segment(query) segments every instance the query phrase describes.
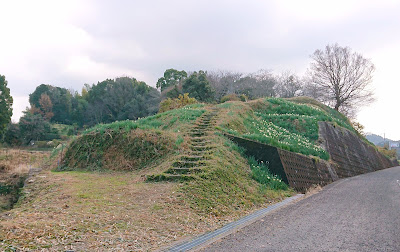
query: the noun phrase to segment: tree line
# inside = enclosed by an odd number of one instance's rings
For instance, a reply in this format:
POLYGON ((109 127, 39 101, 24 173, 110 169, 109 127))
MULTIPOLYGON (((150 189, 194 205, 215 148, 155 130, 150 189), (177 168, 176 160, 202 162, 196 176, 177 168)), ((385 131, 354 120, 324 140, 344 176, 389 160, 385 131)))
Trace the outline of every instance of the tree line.
POLYGON ((75 129, 89 127, 99 123, 108 123, 120 120, 133 120, 157 113, 160 100, 160 92, 156 89, 149 86, 145 83, 129 77, 120 77, 115 79, 107 79, 92 85, 85 84, 81 93, 71 90, 46 84, 39 85, 29 96, 30 107, 25 110, 19 122, 15 124, 11 123, 8 126, 3 138, 6 143, 14 145, 23 144, 28 144, 33 141, 44 140, 48 141, 59 137, 56 129, 51 125, 58 124, 73 125, 75 129))
POLYGON ((367 89, 372 79, 374 67, 370 60, 363 58, 360 54, 351 52, 352 49, 335 44, 326 46, 325 50, 316 50, 312 56, 312 62, 307 74, 303 77, 287 71, 277 75, 267 70, 262 70, 252 73, 244 73, 229 71, 205 71, 187 72, 183 70, 167 69, 157 82, 154 88, 141 81, 131 77, 121 77, 114 79, 108 79, 91 85, 85 84, 80 93, 72 90, 47 84, 40 84, 29 96, 30 107, 25 110, 23 116, 17 124, 10 123, 12 99, 4 76, 0 76, 0 107, 1 111, 0 124, 0 132, 3 136, 3 141, 10 144, 27 144, 35 140, 50 140, 57 137, 57 130, 51 125, 55 123, 73 125, 75 129, 89 127, 99 123, 108 123, 120 120, 134 120, 157 113, 161 106, 163 111, 172 104, 183 104, 187 101, 194 102, 218 103, 230 100, 240 100, 255 99, 263 97, 281 97, 286 98, 298 96, 308 96, 321 101, 331 106, 336 110, 350 114, 359 106, 372 100, 372 92, 367 89), (163 102, 168 104, 163 107, 163 102))

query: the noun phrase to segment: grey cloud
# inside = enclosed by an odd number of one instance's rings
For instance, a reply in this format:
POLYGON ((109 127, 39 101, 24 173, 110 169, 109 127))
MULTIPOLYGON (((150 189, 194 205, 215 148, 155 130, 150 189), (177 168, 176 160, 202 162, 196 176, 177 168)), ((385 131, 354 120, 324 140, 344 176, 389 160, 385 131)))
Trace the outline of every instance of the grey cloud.
MULTIPOLYGON (((304 11, 313 15, 312 6, 300 6, 304 9, 287 11, 280 6, 281 1, 213 1, 209 0, 199 1, 190 0, 184 1, 132 1, 128 0, 112 1, 103 0, 90 2, 91 6, 83 5, 87 9, 82 10, 69 21, 71 25, 83 30, 91 41, 86 44, 60 47, 43 42, 44 46, 21 57, 21 69, 0 73, 6 75, 14 94, 27 95, 32 92, 37 85, 44 83, 80 90, 84 83, 95 83, 106 78, 113 78, 119 75, 140 72, 142 76, 133 76, 153 86, 167 68, 174 68, 192 71, 201 69, 206 70, 224 69, 245 72, 253 72, 261 68, 276 70, 290 69, 302 72, 308 67, 309 55, 319 48, 323 48, 326 44, 335 42, 366 54, 390 43, 400 42, 400 20, 398 16, 400 4, 384 3, 379 5, 360 1, 353 14, 337 19, 315 19, 293 14, 304 11), (67 71, 68 63, 67 58, 72 54, 81 55, 109 70, 106 75, 101 67, 93 69, 82 69, 78 72, 67 71)), ((346 2, 331 1, 325 8, 330 8, 329 4, 342 4, 346 9, 346 2)), ((0 66, 6 66, 5 59, 0 59, 0 66)), ((40 45, 40 37, 34 39, 35 43, 40 45)), ((24 42, 29 46, 30 38, 24 42)))

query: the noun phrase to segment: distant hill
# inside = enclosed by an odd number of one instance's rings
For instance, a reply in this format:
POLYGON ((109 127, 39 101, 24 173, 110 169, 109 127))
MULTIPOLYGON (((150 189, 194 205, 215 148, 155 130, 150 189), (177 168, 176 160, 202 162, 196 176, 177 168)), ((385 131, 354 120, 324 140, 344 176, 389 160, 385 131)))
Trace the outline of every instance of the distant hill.
POLYGON ((367 133, 366 138, 366 139, 374 144, 379 146, 383 146, 384 144, 384 142, 395 143, 400 143, 400 141, 397 141, 386 138, 384 138, 381 136, 371 133, 367 133))
MULTIPOLYGON (((384 138, 380 136, 375 134, 370 133, 366 135, 366 139, 371 142, 377 146, 383 147, 385 145, 385 141, 386 143, 390 143, 391 145, 397 143, 400 145, 400 141, 396 141, 389 139, 384 139, 384 138)), ((398 156, 400 156, 400 148, 391 148, 396 149, 398 156)))
POLYGON ((371 142, 376 145, 377 145, 383 142, 384 140, 384 138, 378 135, 370 133, 371 134, 367 134, 366 136, 367 140, 371 142))

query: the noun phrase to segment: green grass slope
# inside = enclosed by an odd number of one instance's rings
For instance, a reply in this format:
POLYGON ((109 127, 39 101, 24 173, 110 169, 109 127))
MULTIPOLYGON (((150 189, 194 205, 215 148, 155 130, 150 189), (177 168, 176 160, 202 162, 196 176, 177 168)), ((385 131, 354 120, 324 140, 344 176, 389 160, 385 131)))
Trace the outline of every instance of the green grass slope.
POLYGON ((201 115, 205 112, 201 103, 189 106, 133 121, 129 120, 116 122, 108 124, 99 124, 87 130, 80 136, 73 140, 68 147, 64 157, 62 165, 58 170, 135 170, 143 168, 154 163, 158 163, 165 159, 170 155, 177 154, 182 151, 183 133, 187 127, 201 115))
POLYGON ((68 147, 59 170, 120 171, 144 170, 147 177, 157 181, 173 178, 182 184, 180 191, 186 195, 186 200, 196 211, 207 213, 212 212, 218 215, 229 214, 231 206, 249 206, 259 204, 272 191, 281 191, 273 197, 286 194, 288 187, 272 174, 269 174, 268 167, 258 165, 247 157, 219 132, 224 132, 275 146, 287 150, 317 157, 328 160, 330 155, 318 144, 318 121, 326 121, 354 131, 348 119, 336 111, 312 99, 302 97, 289 99, 266 98, 248 102, 235 101, 207 107, 203 104, 195 104, 134 121, 124 121, 98 125, 87 130, 73 141, 68 147), (211 135, 207 135, 207 146, 214 150, 205 154, 201 161, 180 161, 189 158, 199 158, 190 153, 191 137, 190 132, 203 115, 208 114, 212 106, 217 110, 216 122, 211 135), (180 166, 182 162, 186 165, 201 166, 195 167, 196 173, 175 175, 175 171, 186 172, 191 170, 180 166))
POLYGON ((225 132, 238 136, 254 140, 294 152, 315 156, 327 160, 329 159, 329 154, 319 146, 318 139, 318 122, 323 121, 330 122, 353 131, 354 130, 347 118, 338 112, 310 98, 301 97, 289 99, 271 98, 260 99, 246 103, 238 102, 230 102, 218 105, 222 110, 223 117, 219 123, 219 129, 225 132))
MULTIPOLYGON (((64 155, 62 163, 58 171, 67 171, 71 170, 88 171, 134 171, 143 170, 144 174, 149 175, 159 174, 167 170, 188 151, 189 139, 188 132, 196 120, 210 108, 202 104, 195 104, 134 121, 125 121, 108 124, 100 124, 86 131, 70 143, 64 155)), ((267 167, 253 163, 243 156, 242 151, 215 130, 209 140, 214 151, 208 153, 200 172, 192 175, 189 181, 177 180, 180 184, 178 191, 184 195, 184 201, 199 213, 223 216, 229 215, 238 210, 247 210, 255 206, 265 203, 266 199, 271 200, 287 196, 293 193, 280 179, 269 173, 267 167)))
POLYGON ((261 207, 265 207, 295 193, 275 175, 270 173, 266 165, 243 155, 244 151, 227 139, 222 133, 228 133, 269 144, 292 151, 327 159, 329 155, 318 145, 318 121, 327 121, 353 130, 348 120, 341 114, 313 100, 306 98, 284 99, 266 98, 248 102, 235 101, 216 105, 195 104, 133 121, 122 121, 109 124, 100 124, 76 136, 65 148, 56 149, 50 161, 52 171, 45 168, 41 175, 33 178, 34 182, 28 184, 16 206, 6 218, 0 218, 0 248, 18 250, 74 250, 79 251, 102 250, 153 251, 177 240, 210 231, 261 207), (177 176, 176 180, 150 181, 151 177, 162 178, 162 176, 177 176), (193 169, 197 172, 183 174, 191 179, 186 180, 177 173, 168 173, 193 169), (204 136, 197 136, 201 130, 208 131, 204 136), (181 164, 194 166, 182 168, 181 164))

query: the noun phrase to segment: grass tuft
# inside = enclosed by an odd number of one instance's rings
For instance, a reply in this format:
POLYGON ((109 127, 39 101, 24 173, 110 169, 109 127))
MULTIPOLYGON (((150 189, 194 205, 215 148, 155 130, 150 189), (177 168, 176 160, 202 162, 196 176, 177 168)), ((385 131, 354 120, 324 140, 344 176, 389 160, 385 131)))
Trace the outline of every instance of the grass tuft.
POLYGON ((248 160, 252 173, 252 178, 262 185, 262 188, 269 188, 275 190, 287 190, 289 189, 288 185, 281 180, 278 175, 275 175, 270 172, 268 168, 268 165, 262 161, 259 164, 254 157, 249 157, 248 160))

